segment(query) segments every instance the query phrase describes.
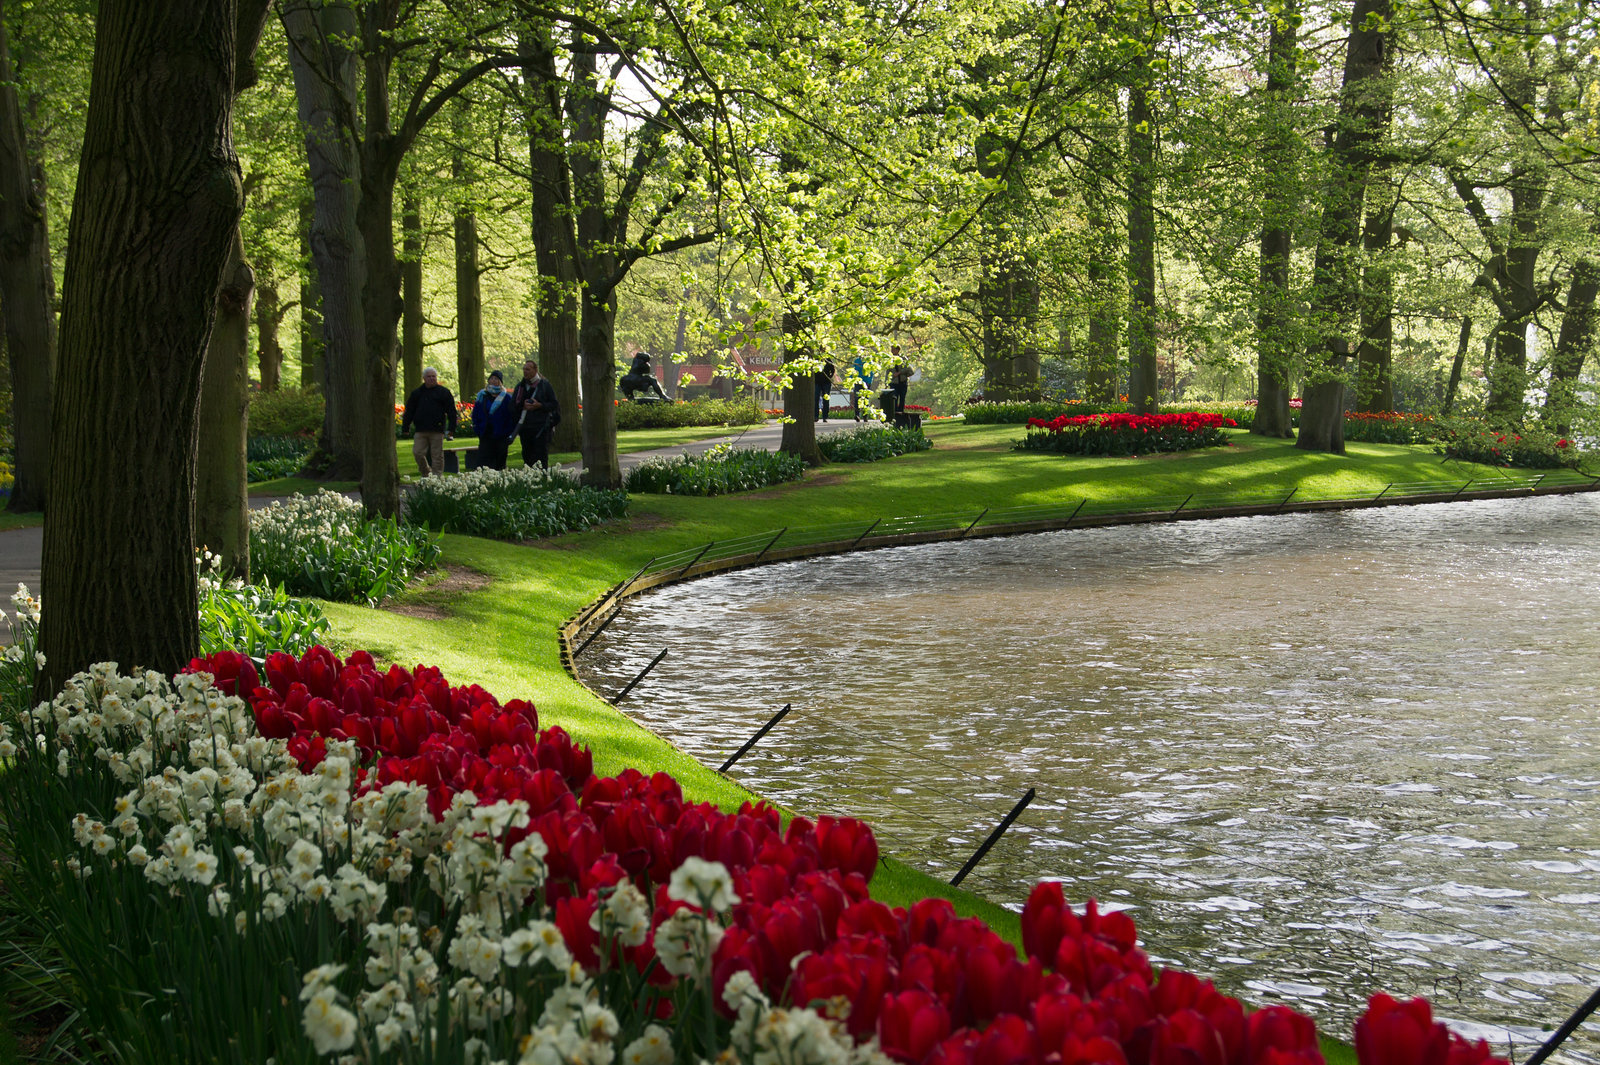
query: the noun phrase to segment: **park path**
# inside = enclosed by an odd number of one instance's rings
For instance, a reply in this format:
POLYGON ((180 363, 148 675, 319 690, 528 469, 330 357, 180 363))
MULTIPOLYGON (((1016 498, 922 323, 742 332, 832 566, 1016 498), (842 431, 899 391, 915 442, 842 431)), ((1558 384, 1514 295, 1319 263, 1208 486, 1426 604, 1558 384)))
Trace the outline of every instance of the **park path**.
MULTIPOLYGON (((25 584, 34 595, 40 595, 40 570, 44 529, 39 527, 0 531, 0 610, 10 616, 10 598, 19 583, 25 584)), ((768 422, 734 434, 648 451, 619 454, 619 465, 624 472, 651 458, 703 453, 716 445, 731 443, 739 447, 776 451, 781 441, 781 423, 768 422)), ((815 425, 819 434, 831 433, 854 427, 852 422, 837 418, 815 425)), ((251 496, 251 507, 264 507, 281 497, 251 496)), ((7 626, 0 624, 0 646, 9 642, 7 626)), ((569 472, 580 472, 579 463, 570 463, 560 467, 569 472)))

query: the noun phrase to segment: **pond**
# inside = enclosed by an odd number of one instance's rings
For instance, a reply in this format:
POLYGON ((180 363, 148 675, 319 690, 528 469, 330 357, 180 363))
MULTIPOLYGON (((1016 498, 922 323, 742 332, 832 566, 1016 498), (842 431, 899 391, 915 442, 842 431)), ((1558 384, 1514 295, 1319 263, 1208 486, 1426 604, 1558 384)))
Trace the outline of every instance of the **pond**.
MULTIPOLYGON (((613 694, 665 646, 671 651, 624 705, 629 714, 715 767, 786 702, 794 711, 730 772, 757 792, 804 813, 843 812, 869 820, 887 852, 947 880, 1028 787, 1038 797, 963 886, 1017 908, 1036 879, 1060 879, 1069 899, 1094 897, 1129 910, 1153 959, 1193 970, 1251 1003, 1288 1002, 1342 1037, 1373 991, 1427 995, 1456 1028, 1526 1053, 1600 982, 1600 670, 1600 494, 1081 530, 864 552, 744 571, 659 590, 634 600, 579 661, 585 681, 613 694)), ((1568 1060, 1600 1061, 1600 1029, 1589 1025, 1568 1042, 1568 1060)))

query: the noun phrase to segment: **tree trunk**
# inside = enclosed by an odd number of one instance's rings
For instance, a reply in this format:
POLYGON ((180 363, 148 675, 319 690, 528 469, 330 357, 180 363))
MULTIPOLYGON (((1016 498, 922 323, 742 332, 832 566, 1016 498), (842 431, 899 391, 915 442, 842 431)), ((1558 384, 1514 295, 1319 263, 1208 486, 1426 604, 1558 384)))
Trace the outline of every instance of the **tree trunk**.
POLYGON ((1294 438, 1290 383, 1296 351, 1295 308, 1290 282, 1293 225, 1301 207, 1297 176, 1296 143, 1291 100, 1299 96, 1296 72, 1300 18, 1297 4, 1290 2, 1270 18, 1266 89, 1265 186, 1262 192, 1263 218, 1259 249, 1259 281, 1257 323, 1257 408, 1251 432, 1284 440, 1294 438))
POLYGON ((1155 304, 1156 298, 1154 185, 1155 143, 1148 57, 1141 55, 1135 62, 1136 76, 1130 89, 1127 128, 1128 158, 1128 242, 1130 291, 1127 317, 1130 372, 1129 401, 1135 413, 1146 414, 1158 412, 1160 391, 1155 346, 1155 304))
POLYGON ((366 286, 367 262, 357 218, 363 176, 353 131, 357 107, 357 56, 348 46, 359 33, 353 8, 342 5, 314 5, 308 0, 287 0, 279 14, 287 36, 301 122, 305 129, 314 204, 309 241, 320 300, 325 413, 321 447, 326 453, 325 477, 349 481, 362 475, 362 456, 360 430, 366 384, 362 380, 366 333, 362 295, 366 286))
MULTIPOLYGON (((821 466, 825 461, 817 444, 815 426, 817 401, 814 373, 804 370, 785 369, 790 383, 782 392, 786 420, 781 429, 780 451, 799 457, 811 467, 821 466)), ((814 355, 804 340, 804 325, 793 310, 786 310, 782 319, 784 339, 784 363, 787 369, 797 363, 807 363, 814 355)))
POLYGON ((1001 400, 1037 399, 1039 380, 1039 356, 1036 333, 1039 304, 1039 288, 1032 261, 1016 247, 1018 238, 1002 223, 987 227, 979 292, 979 311, 982 324, 986 398, 1001 400))
POLYGON ((1351 334, 1358 328, 1360 289, 1357 262, 1366 185, 1375 150, 1389 123, 1392 89, 1386 77, 1391 46, 1392 0, 1354 0, 1340 99, 1336 134, 1331 148, 1318 245, 1314 263, 1311 321, 1319 339, 1309 358, 1297 448, 1343 455, 1346 364, 1352 354, 1351 334))
POLYGON ((1392 363, 1394 284, 1389 255, 1398 190, 1387 172, 1381 171, 1373 178, 1363 242, 1366 258, 1362 281, 1360 344, 1357 351, 1356 409, 1366 413, 1392 411, 1394 407, 1392 363))
POLYGON ((578 362, 579 340, 576 251, 571 208, 571 196, 560 104, 561 81, 556 72, 548 28, 528 27, 518 33, 519 54, 527 60, 522 68, 527 93, 531 187, 531 229, 539 278, 536 299, 539 335, 539 363, 541 374, 550 380, 562 409, 562 423, 553 431, 552 451, 580 450, 582 443, 578 362))
POLYGON ((582 393, 585 415, 582 421, 581 448, 583 465, 582 482, 587 485, 604 488, 621 488, 623 483, 617 458, 615 400, 616 391, 615 356, 615 323, 616 307, 613 294, 609 294, 598 300, 590 298, 591 289, 585 288, 582 304, 582 322, 579 338, 581 349, 582 393))
POLYGON ((1495 356, 1488 375, 1488 392, 1485 399, 1485 414, 1509 424, 1521 424, 1528 384, 1527 361, 1527 330, 1542 302, 1536 270, 1543 237, 1540 224, 1544 203, 1544 174, 1542 166, 1517 167, 1511 186, 1510 236, 1500 276, 1502 315, 1495 328, 1495 356))
POLYGON ((4 6, 0 1, 0 306, 4 306, 4 334, 10 372, 14 483, 7 509, 13 512, 43 511, 50 470, 52 383, 56 365, 57 327, 53 305, 54 287, 48 233, 43 169, 30 162, 11 61, 4 6))
MULTIPOLYGON (((1120 323, 1124 300, 1121 290, 1122 274, 1118 252, 1121 236, 1104 182, 1116 173, 1117 161, 1110 145, 1103 138, 1097 140, 1090 153, 1091 184, 1086 194, 1089 227, 1094 236, 1094 248, 1087 266, 1087 278, 1092 300, 1085 357, 1085 399, 1098 404, 1114 404, 1121 392, 1120 355, 1120 323)), ((1114 97, 1108 105, 1115 106, 1114 97)))
POLYGON ((44 612, 41 639, 47 659, 40 690, 53 693, 72 674, 100 660, 176 673, 198 650, 193 524, 196 418, 202 370, 223 272, 243 206, 241 173, 230 139, 238 32, 236 4, 204 0, 102 0, 96 22, 96 44, 78 181, 69 229, 60 348, 61 372, 75 387, 56 393, 53 414, 49 536, 44 539, 42 566, 44 612))
POLYGON ((284 354, 279 335, 279 329, 283 312, 276 282, 264 275, 258 279, 256 291, 255 318, 257 339, 260 386, 263 392, 274 392, 280 389, 284 354))
POLYGON ((244 257, 243 241, 236 227, 230 255, 216 299, 216 317, 206 354, 199 403, 194 542, 220 558, 220 573, 226 578, 249 579, 249 529, 246 460, 248 405, 248 335, 255 275, 244 257))
POLYGON ((1470 316, 1463 316, 1459 332, 1458 345, 1452 363, 1441 410, 1444 415, 1450 415, 1464 370, 1464 362, 1469 346, 1473 323, 1470 316))
MULTIPOLYGON (((663 390, 670 399, 676 399, 680 374, 677 363, 669 358, 664 360, 662 366, 663 390)), ((684 352, 687 340, 688 313, 687 306, 680 306, 676 326, 673 357, 681 356, 684 352)), ((688 290, 684 294, 684 299, 688 300, 688 290)))
MULTIPOLYGON (((422 290, 422 250, 420 204, 415 186, 409 182, 402 186, 402 311, 401 344, 403 375, 402 395, 409 396, 421 386, 424 352, 422 290)), ((464 382, 457 395, 458 400, 467 397, 469 385, 464 382)))
POLYGON ((1593 348, 1596 336, 1596 302, 1600 289, 1600 263, 1591 258, 1581 258, 1573 267, 1566 302, 1566 307, 1551 363, 1551 377, 1542 414, 1543 424, 1564 437, 1571 433, 1572 417, 1577 404, 1576 390, 1586 357, 1593 348))
MULTIPOLYGON (((463 396, 482 387, 485 380, 482 304, 478 255, 478 232, 475 211, 470 203, 463 203, 457 206, 454 218, 455 285, 457 340, 457 369, 458 391, 463 396)), ((461 156, 457 155, 452 164, 452 173, 463 192, 470 186, 472 178, 461 156)))
POLYGON ((301 274, 299 328, 300 356, 300 387, 307 390, 320 387, 323 381, 323 347, 320 288, 311 251, 311 235, 314 213, 313 202, 309 195, 300 202, 301 274))

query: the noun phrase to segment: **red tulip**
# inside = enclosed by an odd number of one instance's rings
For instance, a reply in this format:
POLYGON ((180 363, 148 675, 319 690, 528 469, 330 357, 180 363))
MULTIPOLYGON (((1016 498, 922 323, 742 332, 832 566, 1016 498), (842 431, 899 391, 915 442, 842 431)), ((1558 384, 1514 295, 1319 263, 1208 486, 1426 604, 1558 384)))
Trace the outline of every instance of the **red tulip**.
POLYGON ((1449 1065, 1450 1035, 1445 1025, 1433 1023, 1430 1004, 1421 996, 1403 1003, 1383 993, 1372 996, 1366 1013, 1356 1021, 1354 1032, 1359 1065, 1449 1065))
POLYGON ((937 1044, 950 1034, 950 1022, 946 1010, 934 995, 924 990, 909 990, 890 996, 884 1001, 878 1024, 879 1043, 884 1053, 895 1060, 905 1062, 922 1062, 937 1044))

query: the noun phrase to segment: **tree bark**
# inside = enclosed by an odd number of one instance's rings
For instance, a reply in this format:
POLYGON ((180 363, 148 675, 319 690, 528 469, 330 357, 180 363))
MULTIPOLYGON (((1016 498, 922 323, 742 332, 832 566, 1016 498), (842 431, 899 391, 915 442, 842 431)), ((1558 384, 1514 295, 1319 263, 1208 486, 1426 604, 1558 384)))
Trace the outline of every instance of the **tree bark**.
POLYGON ((1600 263, 1591 258, 1582 258, 1573 267, 1561 326, 1551 362, 1551 377, 1541 417, 1544 424, 1560 435, 1565 436, 1571 433, 1572 418, 1577 402, 1577 385, 1586 358, 1594 347, 1597 329, 1596 303, 1600 288, 1600 263))
POLYGON ((1388 258, 1393 232, 1393 221, 1398 191, 1385 169, 1373 177, 1363 241, 1366 259, 1362 279, 1360 343, 1357 352, 1356 409, 1366 413, 1392 411, 1394 407, 1392 363, 1394 286, 1392 268, 1388 258))
POLYGON ((284 353, 279 335, 279 331, 284 311, 276 281, 264 273, 257 280, 254 318, 257 338, 257 359, 261 391, 274 392, 281 388, 284 353))
POLYGON ((1443 414, 1450 415, 1464 370, 1465 357, 1469 347, 1473 324, 1471 316, 1463 316, 1459 332, 1458 345, 1452 363, 1441 410, 1443 414))
POLYGON ((1353 353, 1351 335, 1358 328, 1360 289, 1357 262, 1366 185, 1376 148, 1389 122, 1392 88, 1386 76, 1390 58, 1392 0, 1354 0, 1335 137, 1331 148, 1318 245, 1313 267, 1312 324, 1319 338, 1309 357, 1297 448, 1343 455, 1346 364, 1353 353))
MULTIPOLYGON (((424 353, 422 292, 422 250, 420 204, 415 186, 409 182, 402 186, 402 337, 401 341, 403 382, 402 395, 409 396, 421 385, 424 353)), ((463 382, 458 399, 465 399, 468 385, 463 382)))
POLYGON ((305 390, 321 387, 323 379, 321 298, 315 263, 311 251, 311 236, 314 214, 313 202, 309 195, 300 202, 301 260, 303 265, 301 274, 299 328, 300 356, 299 386, 305 390))
POLYGON ((582 389, 585 416, 582 421, 581 446, 583 465, 582 480, 584 484, 604 488, 621 488, 622 482, 616 444, 616 416, 615 411, 616 375, 614 362, 616 305, 613 292, 591 298, 592 289, 585 287, 580 334, 582 389))
POLYGON ((248 340, 255 275, 244 257, 242 239, 236 226, 230 254, 216 298, 216 317, 205 358, 199 404, 194 541, 220 558, 220 573, 225 577, 249 580, 249 530, 246 458, 248 406, 248 340))
POLYGON ((1154 184, 1155 146, 1154 117, 1150 104, 1150 82, 1148 56, 1141 56, 1135 62, 1136 76, 1130 89, 1127 125, 1128 161, 1128 242, 1130 291, 1127 317, 1130 372, 1129 402, 1136 413, 1147 414, 1159 411, 1159 385, 1155 345, 1155 304, 1156 298, 1154 184))
POLYGON ((99 661, 176 673, 198 649, 193 527, 196 419, 201 376, 220 281, 243 205, 242 180, 230 133, 239 33, 236 4, 211 0, 101 0, 85 132, 69 234, 60 350, 61 372, 75 387, 54 397, 49 533, 44 542, 41 577, 47 602, 40 636, 47 659, 41 690, 54 691, 73 673, 99 661))
POLYGON ((562 412, 562 422, 554 431, 551 447, 555 451, 580 450, 582 443, 578 363, 578 324, 576 242, 571 212, 572 199, 561 116, 560 88, 548 27, 530 26, 518 32, 519 54, 526 60, 522 68, 527 98, 531 184, 530 221, 538 274, 537 306, 540 370, 555 390, 562 412))
POLYGON ((11 60, 4 5, 0 2, 0 303, 4 308, 4 334, 11 380, 14 485, 7 509, 16 512, 43 511, 49 481, 52 391, 57 355, 57 334, 43 170, 30 160, 11 60))
POLYGON ((362 474, 360 427, 366 389, 361 381, 366 335, 362 296, 367 280, 366 252, 357 218, 363 175, 354 134, 357 96, 357 56, 348 46, 359 32, 354 9, 344 5, 314 5, 308 0, 288 0, 279 13, 288 41, 300 118, 305 129, 314 207, 309 241, 320 301, 325 416, 320 449, 324 451, 326 478, 352 481, 362 474))
POLYGON ((782 320, 784 343, 784 362, 789 383, 782 393, 786 420, 781 429, 780 451, 800 457, 812 468, 825 463, 816 439, 816 396, 815 379, 811 371, 789 369, 796 363, 805 364, 812 359, 813 353, 804 338, 804 324, 798 314, 791 310, 785 310, 782 320))
MULTIPOLYGON (((458 204, 454 217, 455 287, 457 338, 457 370, 458 392, 464 396, 482 387, 485 379, 482 303, 478 254, 478 232, 475 209, 469 202, 458 204)), ((459 152, 452 161, 452 173, 458 188, 464 191, 471 187, 472 176, 459 152)))
POLYGON ((1293 227, 1301 206, 1296 163, 1296 140, 1290 108, 1300 82, 1296 74, 1300 18, 1297 4, 1289 3, 1270 18, 1266 88, 1265 187, 1262 194, 1263 218, 1259 249, 1259 279, 1257 325, 1257 408, 1251 432, 1280 439, 1293 439, 1290 382, 1296 350, 1295 309, 1290 284, 1293 227))

